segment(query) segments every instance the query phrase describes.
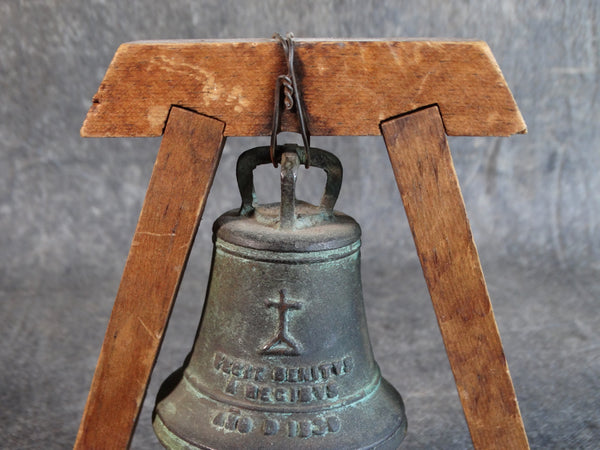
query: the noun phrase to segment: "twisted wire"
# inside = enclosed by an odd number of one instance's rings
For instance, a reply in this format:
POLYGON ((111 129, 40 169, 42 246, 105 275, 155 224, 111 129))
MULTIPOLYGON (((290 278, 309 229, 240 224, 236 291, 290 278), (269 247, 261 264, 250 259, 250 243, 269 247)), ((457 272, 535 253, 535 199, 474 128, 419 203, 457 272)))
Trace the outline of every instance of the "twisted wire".
POLYGON ((273 38, 277 40, 283 48, 287 63, 288 73, 285 75, 280 75, 277 79, 275 104, 275 108, 273 118, 273 126, 271 138, 271 158, 274 166, 277 167, 275 156, 277 145, 277 135, 279 126, 280 114, 280 89, 283 85, 284 106, 290 111, 295 105, 304 147, 305 156, 305 167, 310 168, 310 135, 307 124, 307 118, 302 105, 301 96, 294 69, 294 48, 293 35, 291 32, 286 34, 285 38, 278 33, 273 34, 273 38))
MULTIPOLYGON (((291 110, 294 105, 294 89, 292 77, 293 65, 293 54, 292 57, 292 65, 288 64, 288 75, 280 75, 278 78, 282 84, 284 89, 284 102, 286 109, 291 110)), ((290 61, 290 50, 291 48, 293 53, 293 44, 291 41, 293 38, 293 33, 286 33, 285 39, 281 34, 277 33, 274 34, 273 38, 277 39, 283 48, 286 60, 290 61)))

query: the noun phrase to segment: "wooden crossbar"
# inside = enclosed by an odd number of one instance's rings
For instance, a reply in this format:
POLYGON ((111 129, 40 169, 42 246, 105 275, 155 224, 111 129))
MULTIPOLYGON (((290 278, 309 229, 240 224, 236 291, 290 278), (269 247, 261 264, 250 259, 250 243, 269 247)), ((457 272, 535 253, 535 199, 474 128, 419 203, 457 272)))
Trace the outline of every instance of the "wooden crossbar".
MULTIPOLYGON (((525 131, 526 125, 487 43, 479 41, 378 40, 325 41, 300 39, 296 41, 296 63, 311 134, 316 135, 380 135, 380 121, 432 104, 439 105, 447 135, 507 136, 525 131)), ((94 98, 82 129, 82 136, 161 136, 171 105, 179 105, 225 122, 225 136, 255 136, 271 134, 274 89, 277 76, 286 73, 284 56, 278 43, 273 40, 224 41, 163 41, 126 43, 119 47, 94 98)), ((282 131, 298 131, 296 115, 283 114, 282 131)))

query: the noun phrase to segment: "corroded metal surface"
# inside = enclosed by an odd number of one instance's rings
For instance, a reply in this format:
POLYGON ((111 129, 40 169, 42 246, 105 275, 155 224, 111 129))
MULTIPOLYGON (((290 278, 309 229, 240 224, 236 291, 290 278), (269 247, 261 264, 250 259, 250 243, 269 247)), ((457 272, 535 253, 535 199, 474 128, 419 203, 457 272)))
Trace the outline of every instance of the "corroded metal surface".
MULTIPOLYGON (((215 223, 215 245, 212 270, 205 308, 194 347, 187 365, 165 382, 155 410, 154 428, 161 442, 168 448, 397 448, 405 435, 406 421, 401 396, 381 376, 370 345, 363 303, 360 273, 360 229, 354 219, 332 210, 336 195, 324 208, 294 201, 295 168, 301 162, 295 153, 285 152, 281 158, 282 174, 282 203, 245 208, 224 215, 215 223), (293 212, 288 224, 281 224, 281 214, 288 215, 293 212)), ((341 184, 341 169, 333 171, 332 183, 341 184)))

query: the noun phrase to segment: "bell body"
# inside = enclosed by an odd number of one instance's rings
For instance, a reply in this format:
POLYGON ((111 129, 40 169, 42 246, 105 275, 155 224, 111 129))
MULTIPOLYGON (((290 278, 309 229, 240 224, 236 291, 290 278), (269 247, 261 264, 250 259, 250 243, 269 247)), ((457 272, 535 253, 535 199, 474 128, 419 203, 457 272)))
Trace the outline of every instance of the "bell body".
MULTIPOLYGON (((291 231, 268 226, 279 205, 271 205, 251 218, 241 217, 235 212, 224 214, 215 224, 215 244, 212 269, 205 306, 193 351, 178 383, 156 406, 154 428, 162 444, 168 448, 228 448, 232 449, 285 448, 345 449, 362 448, 397 448, 405 434, 406 420, 401 396, 381 376, 371 349, 363 303, 360 272, 360 228, 353 219, 337 212, 316 225, 291 231)), ((315 207, 303 204, 296 207, 298 216, 315 207)))

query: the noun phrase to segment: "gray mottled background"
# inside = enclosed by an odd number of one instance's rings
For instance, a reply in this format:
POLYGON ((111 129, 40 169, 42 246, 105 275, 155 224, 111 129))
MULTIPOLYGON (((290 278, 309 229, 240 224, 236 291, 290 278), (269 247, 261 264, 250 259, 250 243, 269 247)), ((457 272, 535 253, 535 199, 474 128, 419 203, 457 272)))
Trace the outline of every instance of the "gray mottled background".
MULTIPOLYGON (((79 127, 115 50, 121 42, 143 39, 268 37, 275 31, 294 31, 297 37, 420 37, 476 38, 488 41, 529 126, 529 135, 506 138, 452 138, 450 142, 532 448, 598 448, 600 444, 600 320, 597 310, 600 293, 600 176, 599 39, 600 2, 594 1, 465 0, 373 1, 156 1, 0 0, 0 447, 13 449, 68 448, 73 444, 130 241, 158 147, 158 139, 80 139, 79 127)), ((335 151, 345 164, 346 178, 338 208, 358 219, 364 229, 363 280, 372 342, 383 372, 405 397, 410 426, 405 449, 462 449, 471 446, 466 426, 382 139, 374 138, 314 138, 315 144, 335 151)), ((238 204, 232 167, 238 154, 251 145, 266 143, 266 139, 233 138, 228 141, 132 445, 136 449, 158 448, 149 420, 158 384, 181 363, 190 348, 201 310, 209 264, 211 223, 221 212, 238 204)), ((319 195, 306 188, 308 197, 319 195)))

